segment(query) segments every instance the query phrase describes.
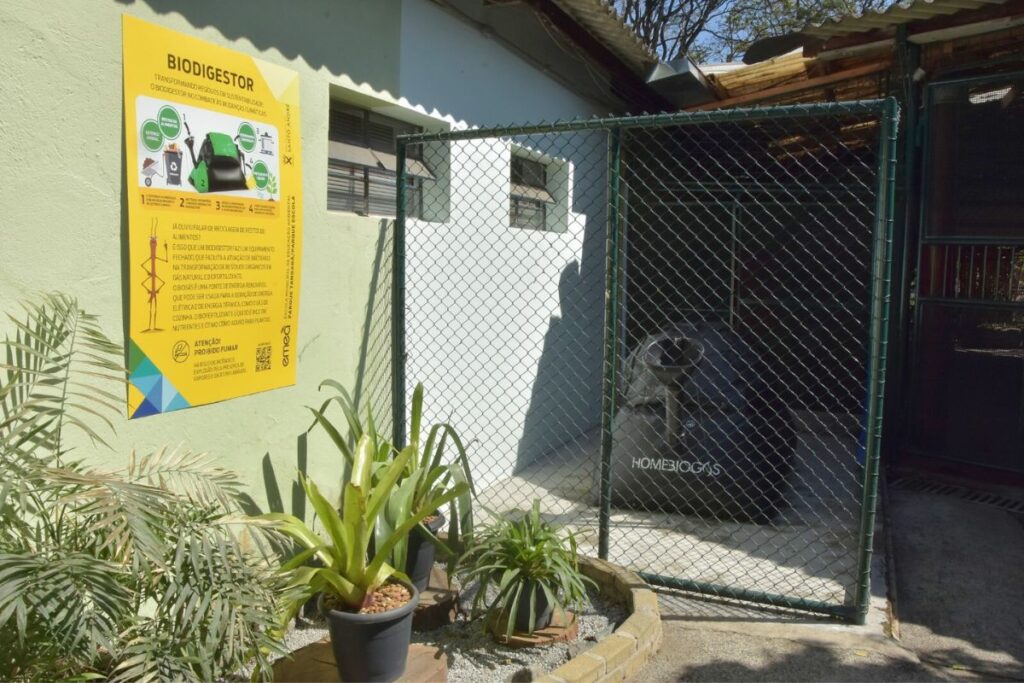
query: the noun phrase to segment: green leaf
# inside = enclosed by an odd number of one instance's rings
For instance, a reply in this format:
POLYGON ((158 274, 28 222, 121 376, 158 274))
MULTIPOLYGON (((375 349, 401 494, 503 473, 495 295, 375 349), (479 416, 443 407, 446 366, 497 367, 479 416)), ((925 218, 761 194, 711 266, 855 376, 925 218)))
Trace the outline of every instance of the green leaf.
POLYGON ((420 426, 421 424, 424 388, 422 383, 417 383, 413 393, 411 408, 410 431, 410 444, 417 452, 419 448, 420 426))
POLYGON ((332 558, 328 566, 340 566, 345 564, 348 558, 360 551, 355 545, 355 539, 351 527, 346 525, 337 511, 323 496, 313 482, 305 477, 301 477, 301 483, 306 493, 308 499, 311 503, 317 516, 327 532, 333 546, 332 558))
POLYGON ((336 428, 324 414, 323 407, 318 411, 312 408, 308 408, 313 414, 315 420, 328 434, 333 443, 334 443, 345 460, 347 465, 351 468, 353 461, 353 455, 346 441, 341 435, 336 428))

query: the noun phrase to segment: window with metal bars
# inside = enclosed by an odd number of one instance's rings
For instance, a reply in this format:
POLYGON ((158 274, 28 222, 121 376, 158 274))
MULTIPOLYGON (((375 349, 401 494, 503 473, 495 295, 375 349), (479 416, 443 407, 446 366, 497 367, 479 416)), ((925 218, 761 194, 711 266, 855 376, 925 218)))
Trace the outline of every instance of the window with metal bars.
MULTIPOLYGON (((347 104, 332 101, 330 111, 328 158, 328 209, 366 215, 395 216, 397 176, 396 135, 422 132, 418 126, 347 104)), ((424 180, 433 180, 434 176, 420 158, 419 147, 413 146, 408 149, 406 165, 407 173, 407 216, 419 218, 422 212, 422 184, 424 180)))
POLYGON ((512 154, 510 165, 510 194, 509 219, 511 227, 544 231, 548 229, 547 224, 548 205, 553 204, 554 199, 547 189, 547 170, 544 163, 512 154))

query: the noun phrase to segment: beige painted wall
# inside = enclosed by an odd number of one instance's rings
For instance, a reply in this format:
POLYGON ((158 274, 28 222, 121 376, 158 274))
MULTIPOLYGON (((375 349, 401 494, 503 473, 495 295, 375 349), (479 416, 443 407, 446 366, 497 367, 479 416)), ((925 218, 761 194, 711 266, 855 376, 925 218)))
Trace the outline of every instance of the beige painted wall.
MULTIPOLYGON (((71 0, 64 2, 5 0, 0 6, 0 62, 3 72, 0 100, 0 311, 14 311, 18 302, 40 291, 61 290, 77 296, 86 309, 101 316, 109 336, 121 341, 123 300, 121 235, 124 230, 120 14, 126 13, 292 68, 301 75, 304 190, 303 253, 298 349, 298 380, 295 386, 206 406, 119 423, 113 451, 96 451, 84 441, 78 451, 109 467, 123 467, 131 448, 144 452, 168 443, 214 453, 219 463, 239 473, 257 500, 264 502, 263 456, 269 455, 287 499, 296 460, 297 442, 310 420, 305 406, 318 402, 317 384, 326 376, 355 385, 376 256, 382 235, 378 219, 326 212, 327 111, 330 97, 340 94, 371 97, 387 112, 418 109, 420 119, 451 125, 509 119, 502 101, 491 98, 492 114, 475 110, 460 115, 458 102, 431 101, 433 90, 416 75, 417 102, 410 103, 397 98, 402 69, 399 45, 407 52, 425 48, 402 38, 403 3, 399 0, 305 0, 285 3, 273 1, 71 0)), ((535 108, 523 107, 521 94, 507 93, 518 117, 535 119, 594 114, 596 110, 534 70, 540 88, 535 108)), ((310 472, 330 490, 339 460, 325 440, 315 435, 309 442, 310 472)), ((510 64, 521 79, 533 69, 498 45, 489 45, 479 79, 510 64)), ((463 72, 436 75, 453 83, 440 83, 437 93, 472 91, 463 72)), ((424 0, 405 0, 430 6, 416 18, 424 22, 440 10, 424 0)), ((444 48, 450 51, 461 42, 453 35, 444 48)), ((436 16, 452 32, 450 15, 436 16)), ((471 66, 478 58, 470 52, 462 61, 471 66)), ((482 36, 468 28, 476 44, 482 36)))

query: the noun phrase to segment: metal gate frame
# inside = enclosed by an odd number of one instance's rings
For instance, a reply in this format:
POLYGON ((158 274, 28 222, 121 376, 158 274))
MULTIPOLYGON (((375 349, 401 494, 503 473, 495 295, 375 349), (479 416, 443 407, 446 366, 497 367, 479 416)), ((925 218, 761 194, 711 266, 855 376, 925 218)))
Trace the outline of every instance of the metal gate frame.
POLYGON ((619 256, 621 244, 621 191, 622 131, 626 129, 806 118, 834 115, 878 114, 880 127, 877 155, 877 171, 873 225, 869 312, 869 342, 866 385, 865 454, 859 534, 857 582, 853 605, 842 605, 638 571, 648 583, 713 596, 821 614, 862 625, 869 610, 871 569, 875 528, 892 283, 892 247, 894 222, 899 106, 893 97, 883 99, 832 103, 820 103, 564 121, 547 124, 493 127, 397 136, 397 167, 396 214, 392 248, 392 336, 391 343, 393 443, 400 447, 406 442, 406 212, 407 148, 414 144, 593 130, 608 130, 608 205, 606 237, 605 296, 600 471, 599 558, 608 559, 611 519, 612 421, 617 409, 618 370, 623 360, 620 345, 619 256))

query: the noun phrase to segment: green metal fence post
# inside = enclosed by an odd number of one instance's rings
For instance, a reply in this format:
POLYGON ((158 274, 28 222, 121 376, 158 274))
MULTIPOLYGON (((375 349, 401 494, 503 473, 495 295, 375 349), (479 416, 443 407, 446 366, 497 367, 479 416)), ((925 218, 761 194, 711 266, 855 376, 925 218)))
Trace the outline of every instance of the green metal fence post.
POLYGON ((618 357, 619 291, 619 258, 621 153, 621 128, 615 127, 609 130, 608 151, 608 215, 606 231, 605 304, 605 322, 603 360, 604 370, 602 398, 602 424, 598 555, 602 559, 607 559, 609 551, 609 532, 610 522, 612 449, 613 441, 612 426, 616 404, 618 357))
POLYGON ((856 623, 864 624, 869 610, 871 569, 876 515, 886 362, 888 342, 888 323, 891 294, 891 254, 894 213, 894 198, 896 174, 896 151, 899 109, 895 99, 889 97, 883 104, 878 160, 878 186, 876 204, 871 283, 869 373, 865 438, 865 459, 860 530, 860 545, 858 575, 854 605, 856 623))
POLYGON ((406 208, 406 159, 407 143, 399 138, 397 142, 396 159, 396 216, 394 226, 392 261, 392 341, 391 348, 392 384, 392 423, 393 444, 401 449, 405 444, 405 368, 406 350, 405 327, 405 230, 406 208))
POLYGON ((905 423, 897 417, 911 399, 907 390, 909 373, 909 335, 910 323, 909 286, 915 257, 911 250, 914 244, 910 227, 916 224, 916 184, 917 163, 915 157, 919 102, 918 87, 913 75, 920 66, 921 46, 908 41, 906 25, 897 27, 897 60, 900 85, 899 98, 903 140, 899 144, 901 154, 897 164, 895 217, 894 221, 892 259, 895 275, 892 284, 892 318, 889 326, 894 343, 888 350, 888 400, 885 412, 888 426, 884 434, 882 448, 883 458, 895 454, 906 438, 905 423))

